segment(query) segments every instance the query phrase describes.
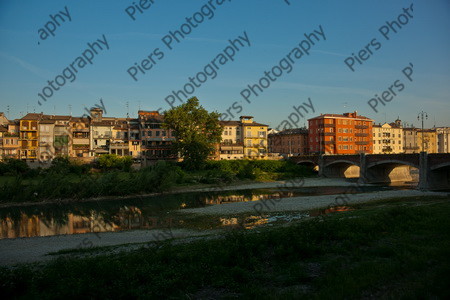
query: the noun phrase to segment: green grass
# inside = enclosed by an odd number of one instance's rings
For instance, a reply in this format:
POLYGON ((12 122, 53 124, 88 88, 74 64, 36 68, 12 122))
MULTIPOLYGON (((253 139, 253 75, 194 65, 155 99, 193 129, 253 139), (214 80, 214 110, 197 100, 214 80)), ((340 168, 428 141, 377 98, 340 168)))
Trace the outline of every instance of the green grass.
POLYGON ((207 298, 233 297, 273 299, 292 298, 342 299, 347 298, 421 299, 426 298, 450 298, 450 264, 450 198, 438 199, 430 202, 419 198, 405 202, 393 201, 369 205, 353 211, 338 213, 299 222, 289 226, 266 228, 250 231, 232 231, 222 239, 196 241, 188 244, 164 244, 159 248, 145 248, 117 254, 98 254, 81 258, 66 257, 41 265, 25 265, 10 269, 0 269, 0 290, 2 297, 43 298, 73 298, 77 297, 100 298, 165 298, 172 297, 190 299, 202 297, 207 298))

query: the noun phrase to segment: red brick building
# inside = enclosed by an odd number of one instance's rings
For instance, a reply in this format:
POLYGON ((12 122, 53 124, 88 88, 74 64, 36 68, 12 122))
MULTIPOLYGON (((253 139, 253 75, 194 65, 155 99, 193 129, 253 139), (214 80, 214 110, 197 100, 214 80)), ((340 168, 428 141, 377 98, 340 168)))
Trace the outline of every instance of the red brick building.
POLYGON ((277 133, 268 134, 269 153, 278 153, 284 156, 303 155, 308 154, 308 130, 305 128, 297 128, 293 129, 288 129, 281 131, 277 133))
POLYGON ((323 154, 346 154, 369 153, 373 153, 372 134, 372 128, 373 120, 366 117, 357 115, 356 111, 352 113, 336 114, 324 114, 308 120, 309 124, 309 147, 310 153, 323 154))

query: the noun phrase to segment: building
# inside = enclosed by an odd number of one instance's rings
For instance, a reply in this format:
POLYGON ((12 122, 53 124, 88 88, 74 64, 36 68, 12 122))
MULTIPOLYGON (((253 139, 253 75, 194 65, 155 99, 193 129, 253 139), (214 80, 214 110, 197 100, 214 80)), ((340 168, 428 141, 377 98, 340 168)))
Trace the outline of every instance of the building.
POLYGON ((220 145, 219 154, 219 159, 221 160, 240 159, 244 158, 244 145, 242 133, 242 126, 241 122, 237 121, 220 121, 220 123, 223 127, 222 137, 222 141, 220 145))
POLYGON ((91 157, 103 154, 110 154, 110 143, 111 145, 113 127, 115 126, 115 118, 103 117, 103 110, 99 108, 92 108, 90 111, 91 120, 89 130, 90 148, 89 153, 91 157))
POLYGON ((219 148, 220 153, 219 156, 220 159, 239 159, 243 158, 256 159, 268 159, 268 152, 267 133, 268 127, 267 125, 254 122, 252 116, 241 116, 239 121, 220 121, 220 123, 223 127, 222 137, 222 141, 219 148))
POLYGON ((396 122, 391 124, 385 123, 382 125, 373 125, 373 154, 395 154, 404 152, 403 145, 403 131, 400 120, 396 120, 396 122))
POLYGON ((270 133, 268 136, 269 153, 278 153, 286 157, 296 155, 304 155, 309 153, 308 140, 308 129, 304 128, 297 128, 293 129, 288 129, 275 133, 270 133))
POLYGON ((39 136, 39 131, 38 124, 41 118, 42 118, 42 114, 33 113, 29 113, 20 119, 20 134, 19 138, 20 148, 19 158, 24 160, 28 160, 32 161, 37 160, 39 148, 38 144, 39 136))
POLYGON ((69 150, 71 157, 84 158, 88 158, 90 154, 90 119, 83 117, 72 117, 70 122, 71 132, 72 146, 69 150))
POLYGON ((372 126, 373 120, 363 116, 357 115, 356 111, 352 113, 345 113, 341 115, 337 114, 324 114, 308 120, 309 124, 309 152, 317 154, 346 154, 369 153, 373 153, 372 134, 372 126))
POLYGON ((161 127, 164 121, 164 116, 157 111, 138 111, 138 116, 140 135, 142 141, 141 148, 142 157, 147 160, 153 161, 158 160, 174 160, 178 158, 178 155, 172 150, 172 144, 175 140, 172 130, 167 130, 161 127))
POLYGON ((38 137, 39 144, 38 155, 39 161, 43 162, 47 162, 52 160, 55 156, 54 137, 55 120, 48 118, 44 118, 40 120, 38 125, 39 131, 39 139, 38 137))
POLYGON ((437 153, 437 133, 436 129, 424 129, 424 130, 416 128, 403 128, 404 144, 404 153, 419 153, 423 151, 430 153, 437 153), (423 143, 422 140, 422 135, 423 137, 423 143))
POLYGON ((450 127, 438 127, 437 129, 436 127, 437 141, 437 152, 440 153, 450 153, 450 127))
POLYGON ((8 121, 8 124, 3 126, 8 130, 5 133, 3 130, 2 152, 2 156, 0 159, 7 158, 13 158, 18 159, 20 154, 20 146, 19 137, 20 129, 19 131, 20 124, 18 120, 8 121))
POLYGON ((268 159, 268 150, 267 135, 268 125, 263 124, 254 122, 252 116, 240 116, 241 132, 243 136, 244 156, 245 158, 256 159, 268 159))

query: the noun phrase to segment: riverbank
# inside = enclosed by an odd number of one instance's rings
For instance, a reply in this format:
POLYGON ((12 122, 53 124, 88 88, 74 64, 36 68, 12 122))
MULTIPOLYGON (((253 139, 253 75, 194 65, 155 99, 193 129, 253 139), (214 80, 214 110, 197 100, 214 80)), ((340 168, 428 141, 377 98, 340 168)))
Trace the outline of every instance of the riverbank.
MULTIPOLYGON (((67 255, 40 265, 24 265, 11 269, 0 269, 0 289, 3 297, 46 298, 66 298, 72 295, 105 298, 118 298, 146 296, 153 298, 229 298, 233 297, 250 298, 301 298, 448 298, 450 291, 448 287, 450 268, 449 258, 450 240, 450 198, 418 197, 408 199, 404 198, 358 205, 357 209, 299 221, 273 228, 263 227, 250 231, 233 231, 227 234, 220 234, 221 238, 187 239, 187 243, 159 243, 157 247, 146 247, 136 250, 135 244, 129 252, 114 252, 109 249, 87 252, 84 257, 67 255)), ((142 243, 147 240, 141 235, 142 243)))
MULTIPOLYGON (((119 246, 124 244, 158 242, 173 238, 180 239, 193 238, 206 235, 219 235, 228 228, 220 227, 190 226, 186 221, 185 228, 177 228, 107 232, 99 232, 82 234, 6 239, 0 240, 0 265, 13 265, 17 263, 33 262, 52 259, 47 254, 51 252, 56 252, 69 249, 87 249, 95 247, 119 246)), ((324 209, 330 206, 336 206, 335 199, 341 195, 329 195, 325 196, 298 197, 279 199, 273 199, 264 206, 262 201, 241 202, 216 205, 193 209, 185 209, 173 213, 193 218, 198 218, 197 224, 207 224, 210 220, 231 219, 243 214, 252 216, 268 218, 281 212, 285 213, 289 212, 293 216, 302 216, 314 209, 324 209)), ((433 198, 446 197, 446 193, 438 193, 402 190, 404 191, 391 191, 357 194, 349 194, 346 205, 350 206, 374 202, 383 199, 391 199, 395 196, 397 200, 402 199, 406 201, 414 197, 423 197, 429 196, 433 198)), ((313 180, 304 182, 308 186, 321 183, 313 180)), ((266 185, 273 186, 274 183, 266 183, 266 185)))

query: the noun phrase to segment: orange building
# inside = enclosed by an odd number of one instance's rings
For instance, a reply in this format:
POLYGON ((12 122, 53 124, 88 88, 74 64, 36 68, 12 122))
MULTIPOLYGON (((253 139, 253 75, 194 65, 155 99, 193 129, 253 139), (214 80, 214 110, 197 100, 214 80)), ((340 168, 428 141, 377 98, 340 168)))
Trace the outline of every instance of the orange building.
POLYGON ((373 120, 366 117, 357 115, 356 111, 352 113, 336 114, 324 114, 308 120, 309 124, 309 147, 310 153, 323 154, 346 154, 369 153, 373 153, 372 134, 372 128, 373 120))

